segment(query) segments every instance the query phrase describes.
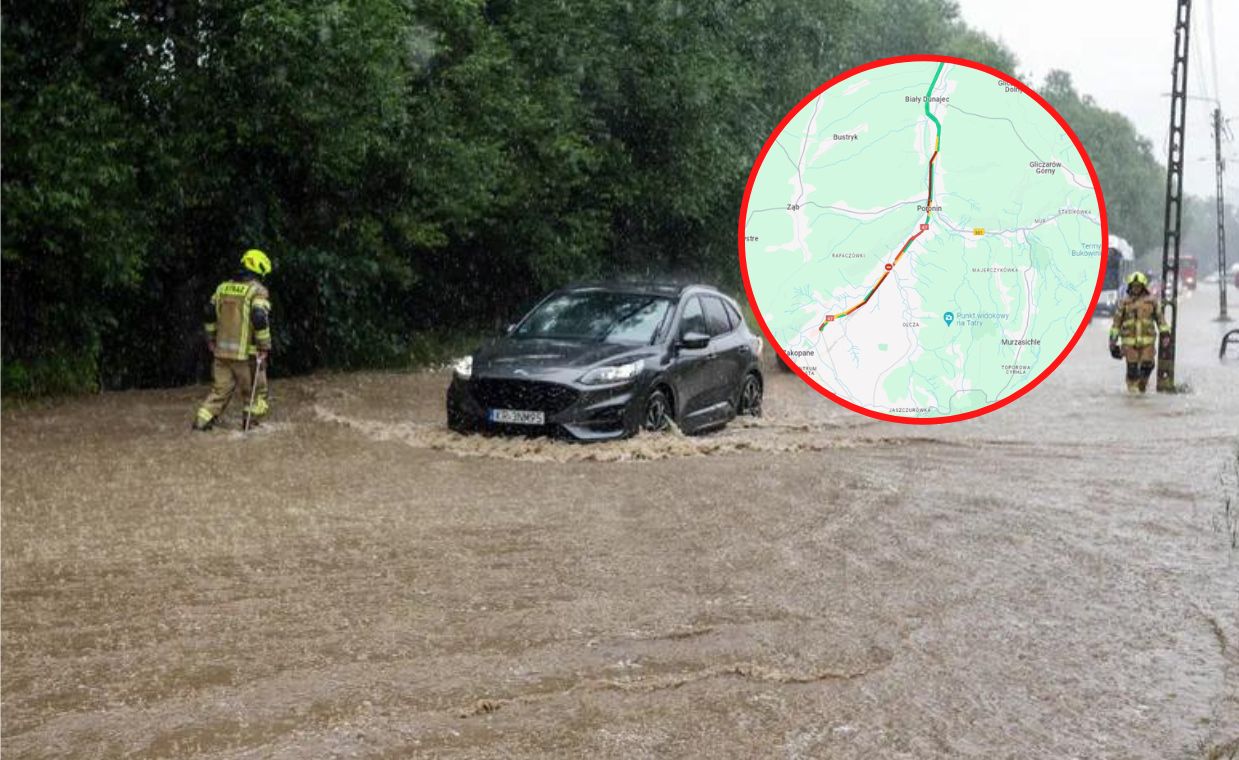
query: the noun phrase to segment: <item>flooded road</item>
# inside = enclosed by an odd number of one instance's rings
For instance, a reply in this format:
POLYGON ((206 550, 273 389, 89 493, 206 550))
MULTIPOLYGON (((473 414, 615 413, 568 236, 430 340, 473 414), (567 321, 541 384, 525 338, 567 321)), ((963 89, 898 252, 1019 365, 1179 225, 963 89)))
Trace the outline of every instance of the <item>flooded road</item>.
POLYGON ((975 757, 1231 758, 1239 737, 1239 359, 1217 362, 1216 302, 1204 292, 1183 307, 1178 375, 1190 393, 1129 398, 1098 320, 1060 370, 1026 397, 983 418, 944 426, 906 426, 873 421, 836 407, 784 372, 768 372, 767 418, 697 438, 668 433, 600 446, 456 436, 443 427, 444 373, 320 375, 276 384, 277 421, 246 437, 234 429, 193 436, 187 430, 202 388, 113 394, 3 412, 2 517, 3 752, 6 757, 664 756, 896 758, 975 757))

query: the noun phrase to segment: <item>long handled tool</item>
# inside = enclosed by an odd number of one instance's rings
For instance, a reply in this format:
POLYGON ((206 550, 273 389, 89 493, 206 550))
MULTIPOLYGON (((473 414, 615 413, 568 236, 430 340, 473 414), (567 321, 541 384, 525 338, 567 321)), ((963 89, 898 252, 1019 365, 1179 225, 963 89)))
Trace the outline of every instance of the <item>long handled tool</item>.
POLYGON ((244 411, 243 432, 248 432, 252 425, 253 413, 253 409, 256 399, 259 382, 259 378, 264 369, 264 358, 261 354, 256 357, 255 370, 252 377, 251 386, 251 392, 249 402, 244 411))

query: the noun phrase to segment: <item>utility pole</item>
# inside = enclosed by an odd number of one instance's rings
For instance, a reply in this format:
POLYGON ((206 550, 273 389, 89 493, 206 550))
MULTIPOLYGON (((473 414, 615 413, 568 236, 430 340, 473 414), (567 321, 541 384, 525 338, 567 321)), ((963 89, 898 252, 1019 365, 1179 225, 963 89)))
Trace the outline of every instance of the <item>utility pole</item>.
POLYGON ((1221 140, 1223 124, 1220 105, 1213 110, 1214 124, 1216 181, 1218 277, 1219 289, 1219 315, 1216 321, 1223 322, 1230 321, 1227 311, 1227 293, 1228 281, 1227 260, 1225 244, 1225 229, 1224 176, 1224 161, 1221 150, 1221 140))
POLYGON ((1157 392, 1175 392, 1174 367, 1175 343, 1177 331, 1177 307, 1182 209, 1182 190, 1189 32, 1191 0, 1178 0, 1176 13, 1174 58, 1173 62, 1164 231, 1161 298, 1169 316, 1170 332, 1167 341, 1159 348, 1157 366, 1157 392))

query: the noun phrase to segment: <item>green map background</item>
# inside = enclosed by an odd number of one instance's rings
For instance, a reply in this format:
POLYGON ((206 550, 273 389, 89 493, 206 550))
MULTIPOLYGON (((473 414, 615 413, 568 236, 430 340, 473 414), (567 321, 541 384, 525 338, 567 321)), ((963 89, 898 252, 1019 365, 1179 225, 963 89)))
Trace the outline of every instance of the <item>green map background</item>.
POLYGON ((1101 244, 1098 204, 1085 163, 1067 134, 1038 102, 990 74, 964 66, 947 64, 933 94, 950 99, 931 106, 943 125, 933 201, 943 209, 866 306, 817 333, 821 317, 861 301, 883 267, 923 220, 928 166, 935 131, 920 102, 906 98, 923 96, 938 63, 909 61, 866 71, 833 85, 795 115, 775 140, 757 172, 747 208, 745 253, 750 285, 767 326, 783 350, 814 351, 814 356, 795 360, 831 392, 881 413, 902 407, 929 407, 913 416, 954 415, 988 405, 1017 391, 1054 361, 1076 331, 1090 303, 1099 272, 1101 244), (888 335, 878 323, 915 322, 905 362, 896 361, 902 326, 888 335), (1031 161, 1061 161, 1054 174, 1037 174, 1031 161), (1040 346, 1002 345, 1002 336, 1016 337, 1039 339, 1040 346), (903 201, 906 205, 861 217, 831 207, 871 211, 903 201), (997 232, 1024 229, 1024 238, 1010 246, 997 232), (819 342, 839 337, 847 350, 823 351, 819 342), (835 133, 858 133, 856 142, 833 141, 835 133), (1007 313, 1008 317, 969 319, 961 315, 1007 313), (975 269, 1014 267, 1015 272, 977 273, 975 269), (951 327, 941 318, 947 310, 958 315, 951 327), (836 252, 863 253, 861 258, 835 258, 836 252), (1008 365, 1027 366, 1022 375, 1009 374, 1008 365), (796 224, 805 229, 801 244, 796 243, 796 224), (973 237, 973 227, 985 227, 986 235, 973 237), (1030 298, 1024 276, 1035 279, 1030 298), (1059 214, 1064 209, 1082 210, 1088 214, 1059 214), (1087 187, 1071 182, 1067 171, 1087 187))

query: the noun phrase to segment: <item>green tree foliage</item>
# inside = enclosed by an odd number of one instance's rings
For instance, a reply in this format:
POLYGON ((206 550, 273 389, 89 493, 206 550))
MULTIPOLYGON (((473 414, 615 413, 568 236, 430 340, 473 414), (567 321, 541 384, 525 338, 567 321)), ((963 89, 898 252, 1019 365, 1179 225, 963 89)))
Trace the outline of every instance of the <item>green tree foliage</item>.
MULTIPOLYGON (((492 326, 547 289, 575 278, 621 274, 699 276, 736 286, 736 213, 749 168, 770 129, 805 94, 838 71, 877 57, 920 52, 957 54, 1009 70, 1016 64, 1007 50, 963 24, 953 3, 936 0, 758 0, 539 2, 460 0, 48 0, 39 4, 3 0, 3 349, 5 390, 29 393, 178 383, 202 376, 206 361, 199 330, 205 300, 247 247, 261 247, 273 255, 277 369, 395 365, 425 353, 426 331, 454 332, 492 326)), ((1105 185, 1143 181, 1124 167, 1148 149, 1128 140, 1092 145, 1131 126, 1075 95, 1068 84, 1054 95, 1084 125, 1105 185)), ((1144 221, 1137 192, 1123 218, 1144 221)))
POLYGON ((135 208, 141 196, 142 135, 135 133, 122 105, 114 101, 105 78, 94 73, 112 67, 108 57, 79 46, 79 34, 98 19, 51 3, 29 5, 19 21, 5 8, 3 107, 3 311, 6 390, 53 392, 98 387, 98 360, 104 335, 119 328, 112 305, 139 289, 153 232, 147 214, 135 208), (34 47, 39 55, 26 55, 34 47))

